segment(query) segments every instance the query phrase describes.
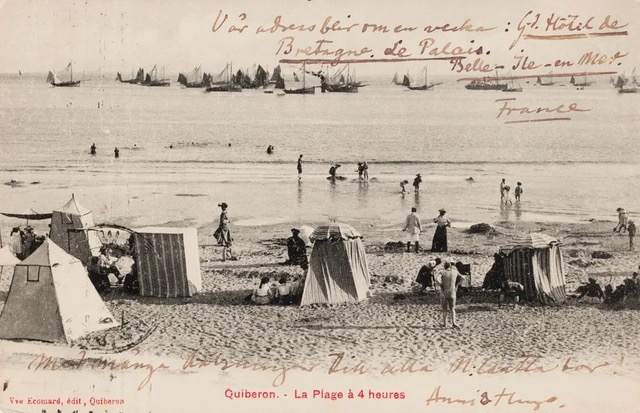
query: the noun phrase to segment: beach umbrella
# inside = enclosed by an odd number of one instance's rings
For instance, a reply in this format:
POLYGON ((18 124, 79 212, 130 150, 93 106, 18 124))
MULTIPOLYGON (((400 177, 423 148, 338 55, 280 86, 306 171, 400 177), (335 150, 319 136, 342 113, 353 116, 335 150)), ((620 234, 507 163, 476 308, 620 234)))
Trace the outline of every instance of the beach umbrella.
POLYGON ((314 228, 307 225, 303 225, 298 228, 300 230, 299 237, 304 241, 306 246, 310 246, 311 244, 310 237, 314 230, 314 228))
POLYGON ((358 238, 362 238, 362 235, 350 225, 342 223, 330 223, 317 226, 309 238, 311 242, 315 242, 317 240, 342 240, 358 238))
POLYGON ((518 235, 514 237, 513 241, 513 245, 522 247, 539 248, 546 248, 550 245, 554 243, 559 243, 560 241, 555 238, 542 233, 530 233, 528 234, 518 235))

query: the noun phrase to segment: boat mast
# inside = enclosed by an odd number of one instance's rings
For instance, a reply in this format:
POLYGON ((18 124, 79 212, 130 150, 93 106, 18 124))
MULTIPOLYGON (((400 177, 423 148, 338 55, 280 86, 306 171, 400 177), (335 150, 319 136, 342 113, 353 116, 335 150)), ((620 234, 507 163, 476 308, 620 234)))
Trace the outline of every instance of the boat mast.
POLYGON ((72 60, 70 63, 70 81, 73 82, 73 73, 72 60))
POLYGON ((425 66, 425 91, 428 90, 427 73, 427 66, 425 66))
POLYGON ((306 87, 306 61, 307 60, 303 61, 303 67, 302 65, 303 73, 303 89, 307 88, 306 87))

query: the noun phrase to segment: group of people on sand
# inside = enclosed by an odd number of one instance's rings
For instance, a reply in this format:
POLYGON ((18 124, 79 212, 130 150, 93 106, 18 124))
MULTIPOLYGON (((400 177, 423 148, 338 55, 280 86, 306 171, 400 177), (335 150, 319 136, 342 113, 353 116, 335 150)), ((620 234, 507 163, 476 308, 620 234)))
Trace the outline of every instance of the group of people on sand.
POLYGON ((636 235, 636 227, 634 219, 630 219, 624 208, 617 208, 618 216, 618 223, 613 230, 614 232, 623 233, 627 233, 629 237, 629 250, 635 250, 635 244, 634 240, 636 235))
MULTIPOLYGON (((432 252, 447 252, 448 250, 447 228, 451 226, 451 222, 446 216, 446 209, 439 209, 439 215, 432 220, 436 225, 436 229, 433 237, 431 249, 432 252)), ((411 243, 414 243, 414 250, 417 254, 420 250, 419 242, 422 229, 422 224, 420 218, 417 213, 417 208, 412 207, 411 212, 405 219, 405 225, 402 230, 407 232, 407 252, 411 252, 411 243)))
POLYGON ((18 259, 23 260, 32 254, 44 241, 44 236, 40 236, 35 233, 33 227, 27 225, 23 230, 19 227, 13 227, 10 236, 10 247, 12 252, 18 259))
MULTIPOLYGON (((577 288, 578 298, 578 302, 582 303, 597 304, 605 303, 608 304, 621 304, 625 306, 635 305, 636 306, 640 304, 640 278, 638 278, 638 272, 634 271, 631 278, 626 278, 623 282, 614 289, 610 283, 604 287, 604 291, 595 278, 589 278, 587 283, 583 284, 577 288)), ((637 269, 640 270, 640 265, 637 269)))
POLYGON ((285 276, 281 277, 278 282, 265 276, 261 278, 259 285, 246 299, 258 305, 266 305, 273 304, 284 305, 299 304, 301 300, 304 286, 304 276, 294 275, 291 281, 285 276))
MULTIPOLYGON (((511 187, 506 183, 506 179, 502 178, 500 185, 501 204, 509 205, 513 203, 511 199, 510 194, 511 187)), ((522 183, 517 181, 517 185, 514 191, 515 201, 520 202, 523 191, 522 183)))

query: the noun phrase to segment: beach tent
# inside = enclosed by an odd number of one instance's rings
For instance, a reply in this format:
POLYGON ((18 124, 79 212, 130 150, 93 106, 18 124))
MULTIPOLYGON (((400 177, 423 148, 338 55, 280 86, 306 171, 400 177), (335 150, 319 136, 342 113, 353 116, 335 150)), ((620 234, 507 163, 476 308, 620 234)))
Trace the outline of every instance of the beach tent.
POLYGON ((64 250, 80 260, 84 263, 88 264, 92 256, 98 254, 101 244, 96 232, 86 230, 94 226, 94 221, 91 211, 78 203, 73 194, 72 197, 61 209, 52 211, 51 224, 49 238, 64 250))
POLYGON ((119 324, 111 314, 90 281, 85 268, 79 260, 67 253, 47 238, 42 245, 27 258, 15 266, 13 278, 5 304, 0 317, 0 339, 25 339, 52 342, 70 342, 88 333, 118 326, 119 324))
POLYGON ((196 228, 171 228, 149 227, 136 230, 133 234, 136 254, 135 258, 140 290, 140 295, 158 297, 189 297, 198 292, 202 289, 197 232, 196 228))
POLYGON ((370 284, 370 280, 366 255, 361 235, 349 225, 337 223, 318 226, 311 235, 309 239, 314 243, 301 301, 301 305, 320 303, 329 304, 347 302, 356 302, 366 299, 370 284))
POLYGON ((545 304, 563 303, 566 299, 565 276, 563 259, 560 248, 560 243, 557 239, 541 233, 533 233, 520 236, 516 236, 511 244, 500 249, 500 253, 504 255, 504 271, 506 279, 521 283, 525 289, 523 298, 532 301, 537 300, 545 304))

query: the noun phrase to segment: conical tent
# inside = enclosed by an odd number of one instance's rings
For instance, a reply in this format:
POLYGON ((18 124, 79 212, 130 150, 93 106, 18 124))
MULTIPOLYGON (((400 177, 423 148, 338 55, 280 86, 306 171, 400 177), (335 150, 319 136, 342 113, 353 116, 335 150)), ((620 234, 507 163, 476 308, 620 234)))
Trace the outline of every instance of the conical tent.
POLYGON ((51 342, 70 342, 88 333, 118 326, 119 324, 111 314, 90 281, 85 268, 79 260, 68 254, 47 238, 44 243, 29 257, 15 266, 13 278, 5 304, 0 317, 0 338, 37 340, 51 342))
POLYGON ((366 299, 370 284, 368 266, 362 236, 348 224, 337 224, 321 225, 311 234, 310 239, 314 243, 303 293, 301 305, 320 303, 329 304, 347 302, 356 302, 366 299))
POLYGON ((558 240, 545 234, 535 233, 515 237, 512 244, 500 249, 500 253, 504 255, 504 273, 507 279, 521 283, 525 287, 524 298, 528 300, 537 300, 545 304, 555 304, 564 302, 566 298, 566 285, 563 259, 558 240))
POLYGON ((50 239, 67 252, 87 264, 92 256, 97 254, 101 245, 100 241, 95 231, 87 231, 87 229, 94 226, 94 222, 91 211, 78 203, 73 194, 72 197, 60 210, 53 211, 51 220, 50 239))

